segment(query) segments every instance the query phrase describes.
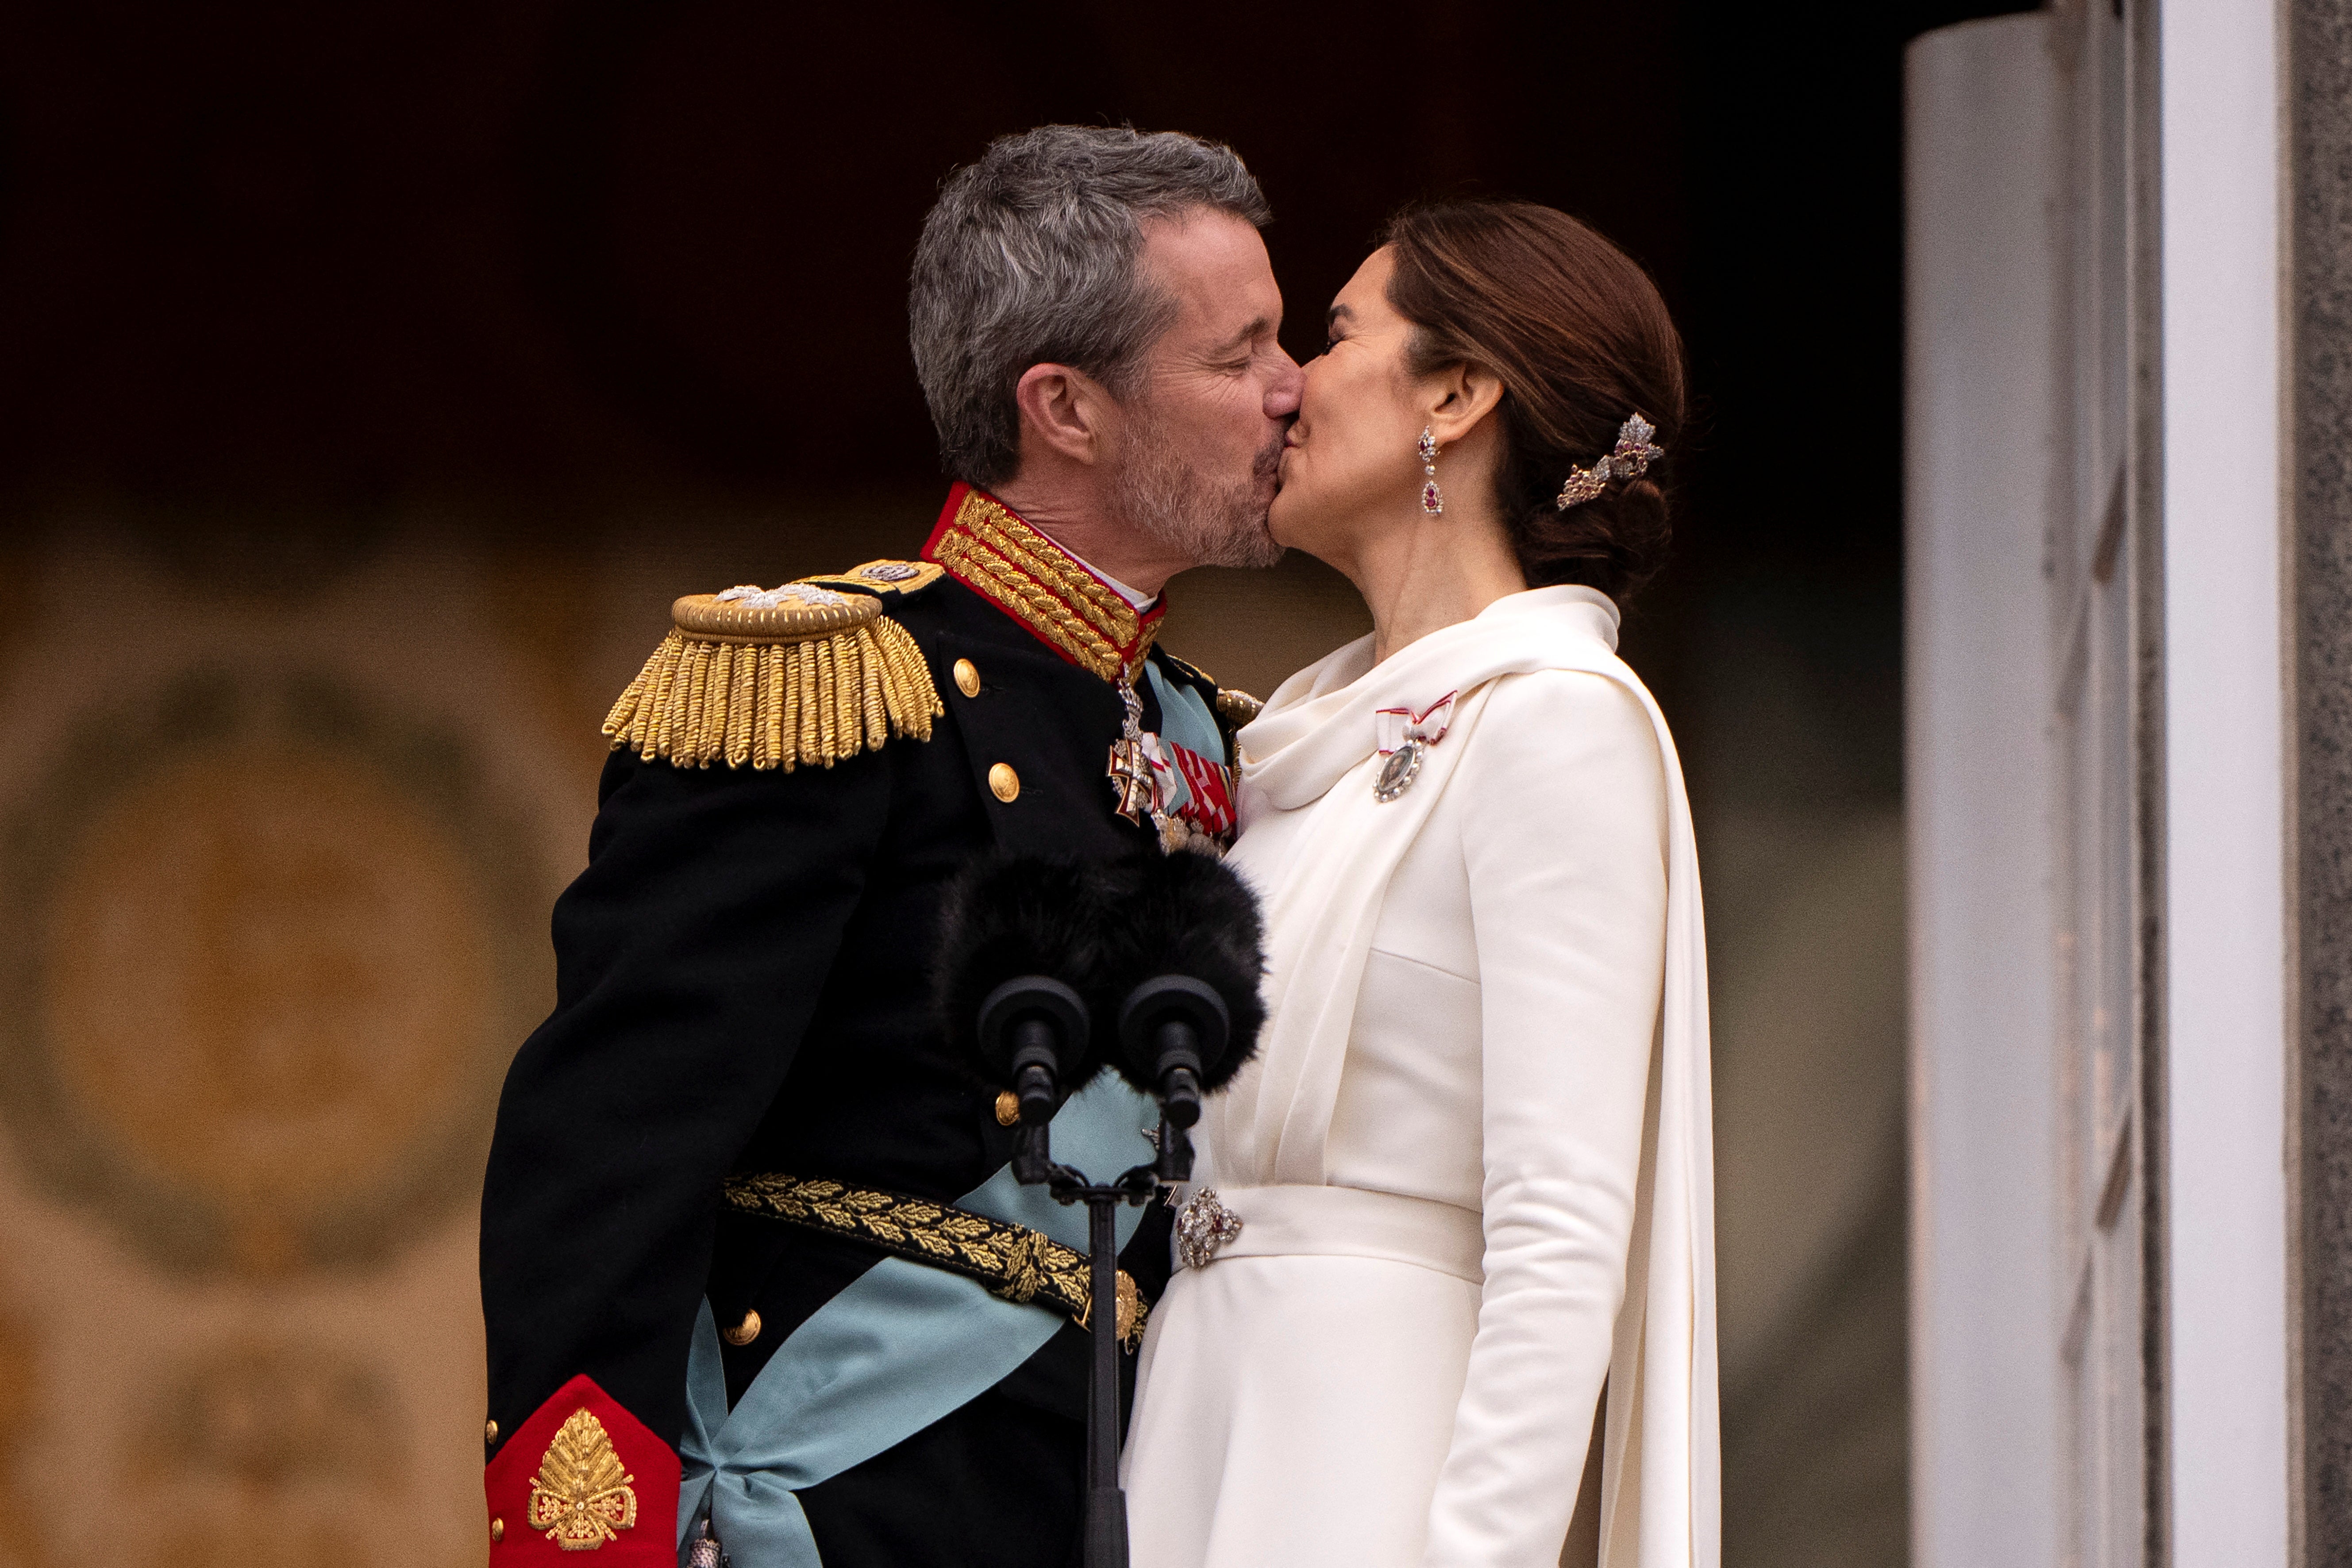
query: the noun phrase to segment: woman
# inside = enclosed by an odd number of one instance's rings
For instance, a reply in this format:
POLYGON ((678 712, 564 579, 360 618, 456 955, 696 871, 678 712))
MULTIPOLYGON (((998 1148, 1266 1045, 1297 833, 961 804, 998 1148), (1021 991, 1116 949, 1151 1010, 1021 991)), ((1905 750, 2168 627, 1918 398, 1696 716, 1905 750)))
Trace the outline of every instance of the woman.
POLYGON ((1678 763, 1655 704, 1614 652, 1619 601, 1655 569, 1668 527, 1661 475, 1685 412, 1679 336, 1641 268, 1574 219, 1542 206, 1479 201, 1410 208, 1338 298, 1284 459, 1273 531, 1347 574, 1373 612, 1374 632, 1287 680, 1242 736, 1241 836, 1232 858, 1265 901, 1270 1015, 1259 1058, 1202 1119, 1201 1177, 1178 1221, 1183 1267, 1151 1319, 1126 1465, 1136 1568, 1547 1568, 1561 1560, 1605 1384, 1598 1559, 1604 1568, 1715 1568, 1717 1553, 1710 1142, 1704 960, 1696 868, 1678 763))

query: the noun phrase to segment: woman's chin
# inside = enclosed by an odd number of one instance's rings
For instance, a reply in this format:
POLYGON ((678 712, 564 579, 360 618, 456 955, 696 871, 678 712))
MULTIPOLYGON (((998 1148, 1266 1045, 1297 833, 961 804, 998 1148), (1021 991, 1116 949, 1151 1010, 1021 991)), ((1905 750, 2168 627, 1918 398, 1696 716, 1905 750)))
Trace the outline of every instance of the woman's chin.
POLYGON ((1286 549, 1307 549, 1307 543, 1290 524, 1296 521, 1303 509, 1295 500, 1286 500, 1287 491, 1279 489, 1270 505, 1267 516, 1268 532, 1274 541, 1286 549))
POLYGON ((1286 549, 1296 549, 1324 559, 1323 546, 1329 545, 1335 509, 1330 496, 1304 477, 1294 478, 1290 465, 1285 464, 1286 472, 1269 509, 1268 530, 1274 540, 1286 549))

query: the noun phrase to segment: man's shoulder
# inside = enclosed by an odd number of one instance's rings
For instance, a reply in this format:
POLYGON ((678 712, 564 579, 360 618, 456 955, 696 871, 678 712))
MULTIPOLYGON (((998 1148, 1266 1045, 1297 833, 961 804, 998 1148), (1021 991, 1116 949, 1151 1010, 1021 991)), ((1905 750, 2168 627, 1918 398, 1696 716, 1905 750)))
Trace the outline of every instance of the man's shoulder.
POLYGON ((942 570, 931 563, 885 560, 767 589, 749 584, 680 597, 671 605, 673 626, 608 713, 603 731, 614 748, 678 767, 793 771, 805 765, 830 766, 899 738, 928 742, 943 710, 930 669, 905 613, 941 582, 942 570))

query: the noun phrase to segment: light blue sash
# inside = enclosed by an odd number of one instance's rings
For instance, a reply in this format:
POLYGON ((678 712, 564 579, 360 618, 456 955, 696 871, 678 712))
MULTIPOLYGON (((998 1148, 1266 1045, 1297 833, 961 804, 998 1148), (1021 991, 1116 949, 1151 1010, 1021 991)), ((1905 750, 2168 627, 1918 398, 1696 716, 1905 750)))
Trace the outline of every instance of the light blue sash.
POLYGON ((1147 676, 1160 706, 1161 720, 1159 732, 1163 739, 1185 746, 1213 764, 1225 762, 1225 740, 1206 700, 1190 685, 1179 686, 1166 679, 1156 664, 1148 664, 1147 676))
MULTIPOLYGON (((715 1532, 737 1568, 822 1568, 818 1551, 795 1493, 873 1457, 954 1411, 1019 1368, 1065 1321, 1049 1309, 1004 1301, 973 1279, 893 1257, 886 1258, 823 1306, 783 1342, 730 1413, 714 1318, 707 1300, 698 1316, 688 1372, 689 1420, 680 1448, 683 1476, 677 1516, 681 1549, 708 1497, 715 1532)), ((1107 1072, 1063 1106, 1053 1123, 1053 1155, 1100 1183, 1152 1156, 1142 1132, 1159 1122, 1154 1103, 1107 1072)), ((1008 1164, 956 1204, 979 1213, 1029 1226, 1084 1253, 1088 1244, 1087 1209, 1055 1203, 1043 1188, 1017 1184, 1008 1164)), ((1123 1248, 1141 1219, 1140 1208, 1121 1206, 1117 1233, 1123 1248)))

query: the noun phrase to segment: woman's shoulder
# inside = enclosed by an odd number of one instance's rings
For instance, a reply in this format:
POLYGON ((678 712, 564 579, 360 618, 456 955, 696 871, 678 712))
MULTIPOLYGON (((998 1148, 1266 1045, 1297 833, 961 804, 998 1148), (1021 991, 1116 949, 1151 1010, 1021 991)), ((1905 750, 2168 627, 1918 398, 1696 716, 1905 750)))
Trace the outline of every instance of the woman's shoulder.
POLYGON ((1507 856, 1543 858, 1546 844, 1584 858, 1600 844, 1628 855, 1645 844, 1663 847, 1667 813, 1667 753, 1659 727, 1636 689, 1600 672, 1554 668, 1497 678, 1486 700, 1447 794, 1465 839, 1507 856))
POLYGON ((1493 683, 1468 737, 1458 777, 1477 809, 1502 808, 1582 809, 1618 795, 1663 801, 1666 756, 1658 726, 1636 689, 1604 673, 1553 668, 1500 677, 1493 683))
POLYGON ((1488 753, 1553 749, 1624 748, 1655 756, 1659 752, 1657 726, 1637 689, 1625 679, 1594 670, 1549 668, 1497 677, 1487 696, 1476 726, 1477 749, 1488 753))

